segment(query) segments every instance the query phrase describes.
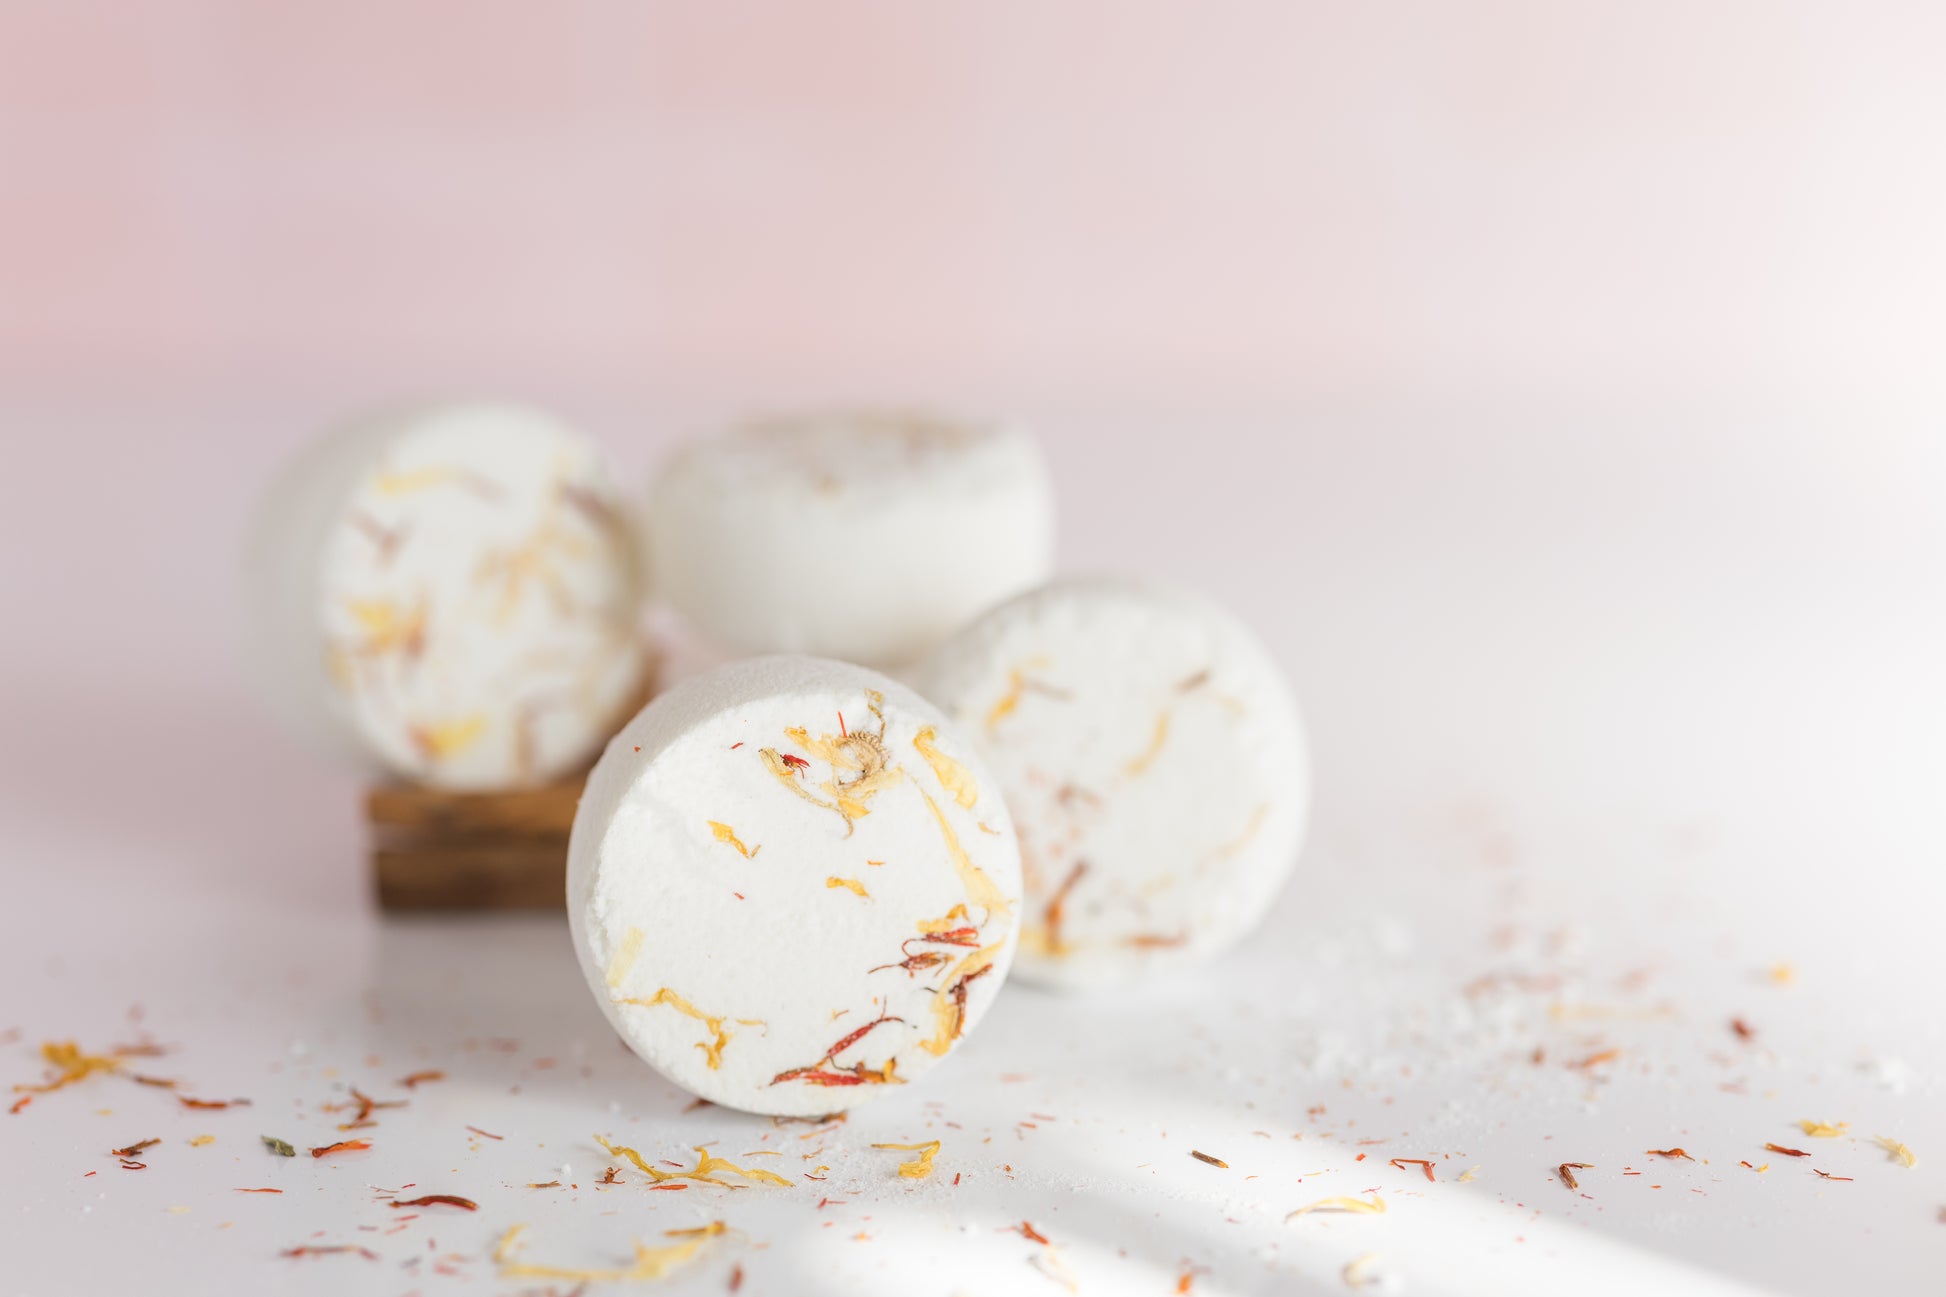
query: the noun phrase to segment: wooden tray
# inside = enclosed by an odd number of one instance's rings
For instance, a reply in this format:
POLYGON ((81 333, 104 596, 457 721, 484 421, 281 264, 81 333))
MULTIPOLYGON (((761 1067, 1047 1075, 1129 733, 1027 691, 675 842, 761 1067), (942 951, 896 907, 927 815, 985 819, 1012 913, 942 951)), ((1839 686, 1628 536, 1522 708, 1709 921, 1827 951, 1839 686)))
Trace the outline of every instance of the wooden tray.
POLYGON ((370 789, 365 804, 371 843, 371 862, 379 907, 390 912, 453 909, 562 909, 569 832, 586 777, 585 771, 544 787, 495 793, 457 793, 401 783, 370 789))

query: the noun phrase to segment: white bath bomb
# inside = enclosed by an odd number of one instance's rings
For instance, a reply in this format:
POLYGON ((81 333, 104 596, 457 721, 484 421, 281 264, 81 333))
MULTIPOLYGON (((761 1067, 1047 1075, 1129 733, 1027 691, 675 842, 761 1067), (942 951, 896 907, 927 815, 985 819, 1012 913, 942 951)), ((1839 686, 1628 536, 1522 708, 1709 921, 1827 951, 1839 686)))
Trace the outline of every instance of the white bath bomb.
POLYGON ((919 671, 916 685, 966 730, 997 778, 1019 834, 1027 898, 1018 975, 1045 984, 1076 987, 1113 983, 1173 962, 1203 959, 1232 946, 1261 920, 1295 862, 1308 814, 1308 762, 1299 719, 1283 677, 1255 637, 1224 609, 1183 593, 1116 580, 1058 582, 995 608, 945 644, 919 671))
POLYGON ((647 515, 654 590, 715 641, 732 651, 811 653, 880 666, 913 661, 978 611, 1047 579, 1054 547, 1052 493, 1043 457, 1022 431, 904 414, 841 413, 751 423, 687 445, 669 460, 652 484, 647 515))
POLYGON ((256 672, 270 702, 299 733, 365 767, 452 789, 490 789, 544 781, 587 761, 641 699, 646 663, 637 624, 642 602, 638 548, 606 461, 586 438, 545 413, 507 405, 453 403, 376 416, 321 439, 276 484, 263 506, 247 552, 256 672))
POLYGON ((1014 956, 1020 909, 1019 851, 1008 813, 966 741, 929 705, 901 685, 863 668, 819 659, 773 657, 744 660, 686 680, 654 700, 611 742, 590 778, 575 820, 569 853, 568 905, 575 946, 590 986, 612 1024, 633 1050, 673 1083, 713 1103, 759 1113, 802 1116, 844 1109, 917 1079, 954 1048, 986 1011, 1014 956))

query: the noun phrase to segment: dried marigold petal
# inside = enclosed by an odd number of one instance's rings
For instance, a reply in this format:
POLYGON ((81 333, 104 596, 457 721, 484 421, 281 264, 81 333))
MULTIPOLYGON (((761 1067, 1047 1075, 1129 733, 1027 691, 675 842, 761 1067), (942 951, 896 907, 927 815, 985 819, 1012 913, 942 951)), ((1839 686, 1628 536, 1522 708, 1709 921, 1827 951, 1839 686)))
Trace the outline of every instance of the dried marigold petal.
POLYGON ((1918 1160, 1912 1150, 1903 1143, 1889 1137, 1877 1136, 1874 1143, 1887 1152, 1890 1158, 1908 1168, 1915 1168, 1918 1160))
POLYGON ((936 728, 930 724, 920 728, 913 739, 913 746, 932 769, 940 784, 963 809, 973 809, 979 798, 977 782, 965 766, 938 749, 936 728))
POLYGON ((974 863, 961 844, 942 810, 930 795, 921 790, 921 796, 937 822, 949 859, 960 878, 970 905, 986 911, 989 916, 1006 916, 1012 908, 1005 896, 987 874, 974 863))
MULTIPOLYGON (((16 1092, 45 1093, 60 1089, 100 1072, 116 1072, 122 1067, 122 1055, 130 1051, 114 1051, 107 1055, 90 1055, 83 1053, 74 1041, 44 1043, 40 1051, 44 1060, 57 1070, 56 1078, 40 1084, 19 1084, 14 1087, 16 1092)), ((25 1105, 16 1103, 15 1112, 25 1105)))
POLYGON ((760 848, 753 849, 745 846, 731 826, 713 820, 707 822, 716 840, 730 846, 746 859, 752 858, 760 848))
POLYGON ((356 1254, 367 1260, 375 1261, 379 1259, 378 1254, 364 1247, 355 1245, 304 1245, 283 1250, 280 1255, 290 1258, 296 1258, 342 1254, 356 1254))
POLYGON ((727 1186, 727 1182, 716 1178, 716 1172, 728 1172, 750 1181, 790 1187, 791 1181, 769 1171, 743 1168, 725 1159, 718 1158, 709 1153, 706 1147, 694 1147, 699 1162, 694 1169, 672 1171, 653 1166, 634 1148, 613 1143, 596 1134, 595 1140, 612 1155, 626 1159, 660 1185, 664 1181, 685 1180, 727 1186))
POLYGON ((1026 690, 1026 680, 1022 671, 1017 669, 1009 671, 1009 682, 1007 690, 992 706, 984 719, 984 724, 990 735, 996 729, 1000 721, 1013 713, 1022 699, 1026 690))
POLYGON ((903 1163, 898 1168, 899 1175, 904 1178, 924 1178, 931 1175, 934 1169, 934 1160, 943 1145, 939 1139, 923 1143, 911 1144, 887 1143, 874 1143, 871 1148, 920 1152, 919 1157, 903 1163))
POLYGON ((460 718, 428 725, 408 727, 408 735, 419 752, 430 761, 443 761, 469 748, 485 735, 489 722, 487 716, 481 712, 460 718))
POLYGON ((617 999, 613 1003, 643 1007, 668 1006, 687 1016, 702 1022, 713 1038, 710 1042, 697 1042, 696 1047, 704 1052, 707 1066, 713 1070, 720 1069, 723 1050, 733 1037, 725 1028, 725 1018, 706 1014, 668 987, 662 987, 651 998, 629 997, 617 999))
POLYGON ((946 976, 939 991, 935 993, 932 1005, 936 1026, 935 1035, 921 1042, 921 1047, 934 1054, 943 1056, 964 1030, 967 993, 967 987, 973 980, 992 971, 996 958, 1005 945, 1003 941, 975 951, 962 959, 946 976))
POLYGON ((605 982, 611 988, 619 987, 640 957, 644 940, 644 932, 638 927, 630 926, 626 930, 610 956, 604 975, 605 982))
POLYGON ((1380 1253, 1372 1252, 1356 1257, 1342 1268, 1341 1276, 1347 1287, 1358 1288, 1369 1286, 1377 1282, 1377 1277, 1370 1273, 1370 1269, 1378 1262, 1380 1253))
POLYGON ((667 1236, 686 1238, 684 1242, 661 1248, 651 1248, 639 1242, 635 1244, 635 1263, 626 1269, 574 1269, 518 1263, 512 1260, 516 1240, 526 1226, 512 1226, 497 1243, 492 1256, 502 1278, 528 1278, 557 1279, 577 1283, 647 1281, 662 1278, 691 1259, 708 1240, 724 1233, 727 1228, 721 1220, 697 1229, 668 1231, 667 1236))
POLYGON ((1144 752, 1127 763, 1124 770, 1129 777, 1136 777, 1144 774, 1164 748, 1170 732, 1171 716, 1169 710, 1165 709, 1158 715, 1149 745, 1144 752))
POLYGON ((1373 1194, 1369 1202, 1351 1196, 1334 1196, 1323 1198, 1299 1208, 1287 1214, 1286 1221, 1317 1211, 1340 1212, 1355 1214, 1383 1214, 1388 1208, 1380 1195, 1373 1194))

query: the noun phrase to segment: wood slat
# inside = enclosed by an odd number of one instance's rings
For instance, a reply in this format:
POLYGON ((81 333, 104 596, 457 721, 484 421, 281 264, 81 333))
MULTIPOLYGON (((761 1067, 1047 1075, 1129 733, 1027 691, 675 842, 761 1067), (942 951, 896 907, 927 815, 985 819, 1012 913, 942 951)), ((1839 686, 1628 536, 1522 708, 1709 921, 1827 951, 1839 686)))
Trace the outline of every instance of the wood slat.
POLYGON ((406 847, 379 847, 371 859, 380 908, 393 911, 461 910, 564 909, 565 900, 566 840, 558 844, 493 842, 423 844, 406 847))
POLYGON ((586 778, 584 770, 555 783, 529 789, 487 793, 462 793, 404 784, 383 785, 369 790, 366 801, 367 818, 376 836, 386 841, 406 836, 439 839, 473 835, 554 840, 565 843, 586 778))

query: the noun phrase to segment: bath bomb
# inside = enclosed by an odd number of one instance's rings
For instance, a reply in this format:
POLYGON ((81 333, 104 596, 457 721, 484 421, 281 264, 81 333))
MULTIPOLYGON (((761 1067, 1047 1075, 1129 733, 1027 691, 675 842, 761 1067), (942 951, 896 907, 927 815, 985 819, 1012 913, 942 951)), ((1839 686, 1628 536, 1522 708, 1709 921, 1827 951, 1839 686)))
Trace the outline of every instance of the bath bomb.
POLYGON ((638 548, 611 473, 591 441, 545 413, 506 404, 447 404, 383 414, 327 435, 291 466, 267 497, 245 561, 254 629, 252 660, 266 696, 298 733, 368 769, 455 789, 493 789, 545 781, 587 761, 641 700, 647 663, 637 627, 642 601, 638 548))
POLYGON ((1032 439, 1018 430, 918 415, 863 412, 794 417, 748 424, 693 442, 673 455, 652 483, 646 517, 654 591, 725 649, 743 653, 810 653, 881 666, 913 662, 977 612, 1048 578, 1053 552, 1052 492, 1042 455, 1032 439))
POLYGON ((1187 593, 1121 581, 1076 579, 1047 586, 992 610, 945 644, 918 672, 916 686, 962 726, 998 779, 1020 840, 1027 897, 1017 975, 1042 984, 1075 987, 1111 984, 1171 963, 1204 959, 1233 945, 1261 920, 1297 858, 1308 811, 1308 761, 1298 714, 1279 671, 1254 636, 1225 610, 1187 593))
POLYGON ((744 659, 681 682, 652 702, 612 740, 592 774, 575 818, 569 851, 568 904, 574 943, 589 986, 624 1041, 664 1077, 703 1099, 748 1112, 811 1116, 844 1109, 920 1078, 976 1026, 1003 980, 1015 950, 1021 904, 1019 850, 1007 811, 967 740, 911 690, 862 667, 806 657, 744 659))

